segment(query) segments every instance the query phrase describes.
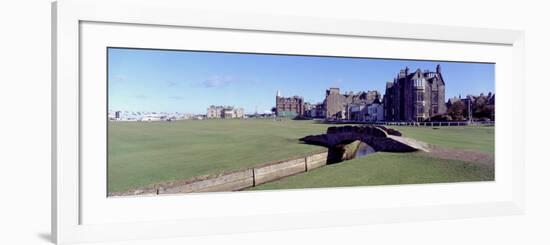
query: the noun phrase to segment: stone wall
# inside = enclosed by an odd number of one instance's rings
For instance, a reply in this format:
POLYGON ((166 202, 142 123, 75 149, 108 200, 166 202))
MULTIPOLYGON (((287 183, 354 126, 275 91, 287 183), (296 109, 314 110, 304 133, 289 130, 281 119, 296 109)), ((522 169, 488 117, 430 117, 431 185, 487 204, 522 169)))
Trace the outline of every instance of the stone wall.
POLYGON ((322 153, 321 153, 313 155, 306 157, 306 171, 310 171, 324 166, 327 164, 327 157, 328 153, 326 152, 322 153))
POLYGON ((194 182, 179 186, 170 187, 163 190, 159 189, 158 194, 182 193, 199 192, 213 192, 217 191, 238 190, 253 186, 254 181, 253 176, 253 169, 248 169, 246 170, 237 172, 223 175, 212 178, 207 179, 194 182))
POLYGON ((306 158, 300 158, 275 164, 257 168, 253 168, 254 174, 254 184, 256 185, 268 182, 299 173, 306 171, 306 158))

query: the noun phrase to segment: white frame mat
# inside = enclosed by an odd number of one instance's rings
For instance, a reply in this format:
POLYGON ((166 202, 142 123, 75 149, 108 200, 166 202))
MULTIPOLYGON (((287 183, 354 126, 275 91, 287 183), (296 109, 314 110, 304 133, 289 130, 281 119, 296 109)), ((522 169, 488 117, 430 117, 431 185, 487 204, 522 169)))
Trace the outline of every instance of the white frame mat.
POLYGON ((524 71, 524 31, 348 20, 343 20, 290 16, 273 16, 248 13, 199 11, 186 9, 185 3, 177 0, 135 0, 131 1, 87 0, 60 0, 52 4, 52 236, 56 243, 111 241, 160 238, 244 232, 417 221, 522 214, 524 210, 524 71), (104 84, 96 87, 94 82, 105 78, 105 46, 178 49, 211 48, 217 51, 251 51, 277 53, 302 53, 322 55, 349 55, 348 51, 336 48, 344 39, 374 44, 388 42, 416 42, 420 47, 428 42, 436 42, 441 46, 465 48, 461 55, 439 54, 420 58, 412 52, 401 57, 371 53, 357 53, 359 57, 441 59, 496 62, 496 89, 499 94, 497 113, 496 140, 496 181, 486 183, 477 183, 338 188, 232 193, 216 193, 154 197, 106 198, 105 191, 105 171, 98 159, 105 159, 103 153, 81 154, 93 151, 94 146, 104 149, 105 139, 90 137, 97 134, 86 126, 105 119, 96 117, 102 114, 105 106, 104 84), (273 36, 295 36, 295 40, 326 39, 327 51, 314 47, 279 48, 274 44, 264 43, 249 50, 238 46, 217 46, 213 44, 203 47, 198 34, 195 46, 166 41, 161 35, 184 35, 203 30, 213 36, 232 32, 249 33, 251 38, 273 36), (298 208, 283 203, 278 210, 273 204, 274 200, 296 201, 309 207, 308 200, 328 201, 327 196, 334 201, 310 209, 298 208), (209 202, 232 205, 231 211, 208 212, 209 202), (153 32, 155 28, 162 28, 158 38, 138 38, 144 31, 153 32), (259 209, 238 208, 246 199, 259 209), (135 213, 148 207, 157 211, 159 217, 154 218, 151 212, 135 213), (185 205, 196 210, 190 214, 177 209, 185 205), (445 198, 444 192, 465 193, 452 198, 445 198), (361 196, 376 197, 377 201, 367 202, 357 197, 361 196), (90 98, 103 105, 96 110, 90 98), (478 52, 466 50, 469 46, 479 48, 478 52), (125 36, 115 35, 126 27, 125 36), (501 113, 506 107, 507 113, 501 113))

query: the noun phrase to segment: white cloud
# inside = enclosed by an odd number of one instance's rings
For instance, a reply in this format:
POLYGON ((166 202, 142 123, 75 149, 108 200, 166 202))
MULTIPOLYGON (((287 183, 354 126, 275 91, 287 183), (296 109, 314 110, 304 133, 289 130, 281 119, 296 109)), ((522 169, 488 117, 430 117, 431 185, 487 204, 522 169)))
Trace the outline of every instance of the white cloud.
POLYGON ((208 88, 215 88, 224 87, 234 82, 234 80, 232 76, 212 76, 210 77, 201 83, 204 86, 208 88))

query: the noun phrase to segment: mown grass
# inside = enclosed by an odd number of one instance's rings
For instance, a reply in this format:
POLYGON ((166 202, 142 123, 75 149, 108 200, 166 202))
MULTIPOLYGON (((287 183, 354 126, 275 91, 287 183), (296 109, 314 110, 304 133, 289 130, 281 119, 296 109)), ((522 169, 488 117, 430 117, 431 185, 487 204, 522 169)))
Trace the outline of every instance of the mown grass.
MULTIPOLYGON (((341 187, 410 184, 479 181, 494 181, 494 166, 463 161, 434 158, 428 154, 419 152, 411 153, 393 153, 379 152, 368 156, 347 161, 332 165, 313 171, 300 174, 273 182, 257 186, 248 190, 262 190, 304 188, 341 187)), ((455 149, 464 149, 490 153, 494 152, 494 127, 475 126, 443 127, 426 127, 398 126, 393 128, 399 130, 404 136, 416 139, 441 147, 455 149)))
MULTIPOLYGON (((122 192, 152 184, 241 169, 263 163, 282 160, 323 150, 325 148, 300 143, 298 139, 307 135, 324 133, 327 127, 334 125, 306 121, 262 119, 248 120, 191 120, 171 122, 109 122, 108 141, 108 192, 122 192)), ((374 155, 331 166, 304 174, 303 183, 298 183, 298 176, 283 180, 292 182, 274 182, 258 187, 258 189, 281 188, 303 188, 316 182, 315 178, 327 178, 325 184, 315 187, 332 186, 351 186, 356 185, 443 182, 476 180, 478 170, 471 166, 451 167, 462 164, 455 161, 430 159, 422 155, 378 153, 374 155), (361 178, 361 173, 372 173, 361 178), (370 176, 378 171, 378 177, 370 176), (408 180, 400 177, 407 175, 408 180), (462 178, 458 173, 463 172, 462 178)), ((494 132, 492 127, 442 127, 436 130, 429 127, 395 127, 406 136, 444 147, 485 151, 494 151, 494 132)))
POLYGON ((339 187, 362 186, 388 185, 433 183, 462 182, 469 181, 487 181, 494 180, 494 168, 486 165, 454 160, 446 160, 431 157, 424 153, 395 153, 379 152, 368 156, 347 161, 331 165, 318 169, 254 187, 248 190, 263 190, 305 188, 339 187))
POLYGON ((292 157, 322 150, 323 147, 301 144, 298 139, 306 135, 324 133, 329 125, 312 123, 311 121, 295 121, 289 120, 275 121, 271 119, 258 119, 254 120, 206 120, 198 121, 194 120, 170 122, 110 122, 108 134, 108 192, 121 192, 160 182, 176 180, 240 169, 267 162, 287 159, 292 157))
POLYGON ((398 130, 403 134, 403 136, 423 141, 427 143, 442 147, 448 148, 465 149, 482 151, 487 152, 494 152, 494 126, 456 126, 430 127, 399 126, 391 127, 398 130))

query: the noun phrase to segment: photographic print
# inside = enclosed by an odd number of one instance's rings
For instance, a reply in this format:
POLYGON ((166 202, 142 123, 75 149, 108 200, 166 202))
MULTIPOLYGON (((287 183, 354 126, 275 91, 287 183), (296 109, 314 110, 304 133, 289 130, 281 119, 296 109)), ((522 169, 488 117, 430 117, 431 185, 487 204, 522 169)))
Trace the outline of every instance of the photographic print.
POLYGON ((161 195, 166 194, 345 187, 486 181, 494 181, 495 63, 485 63, 303 55, 121 48, 107 48, 108 75, 107 132, 107 177, 108 196, 161 195))

